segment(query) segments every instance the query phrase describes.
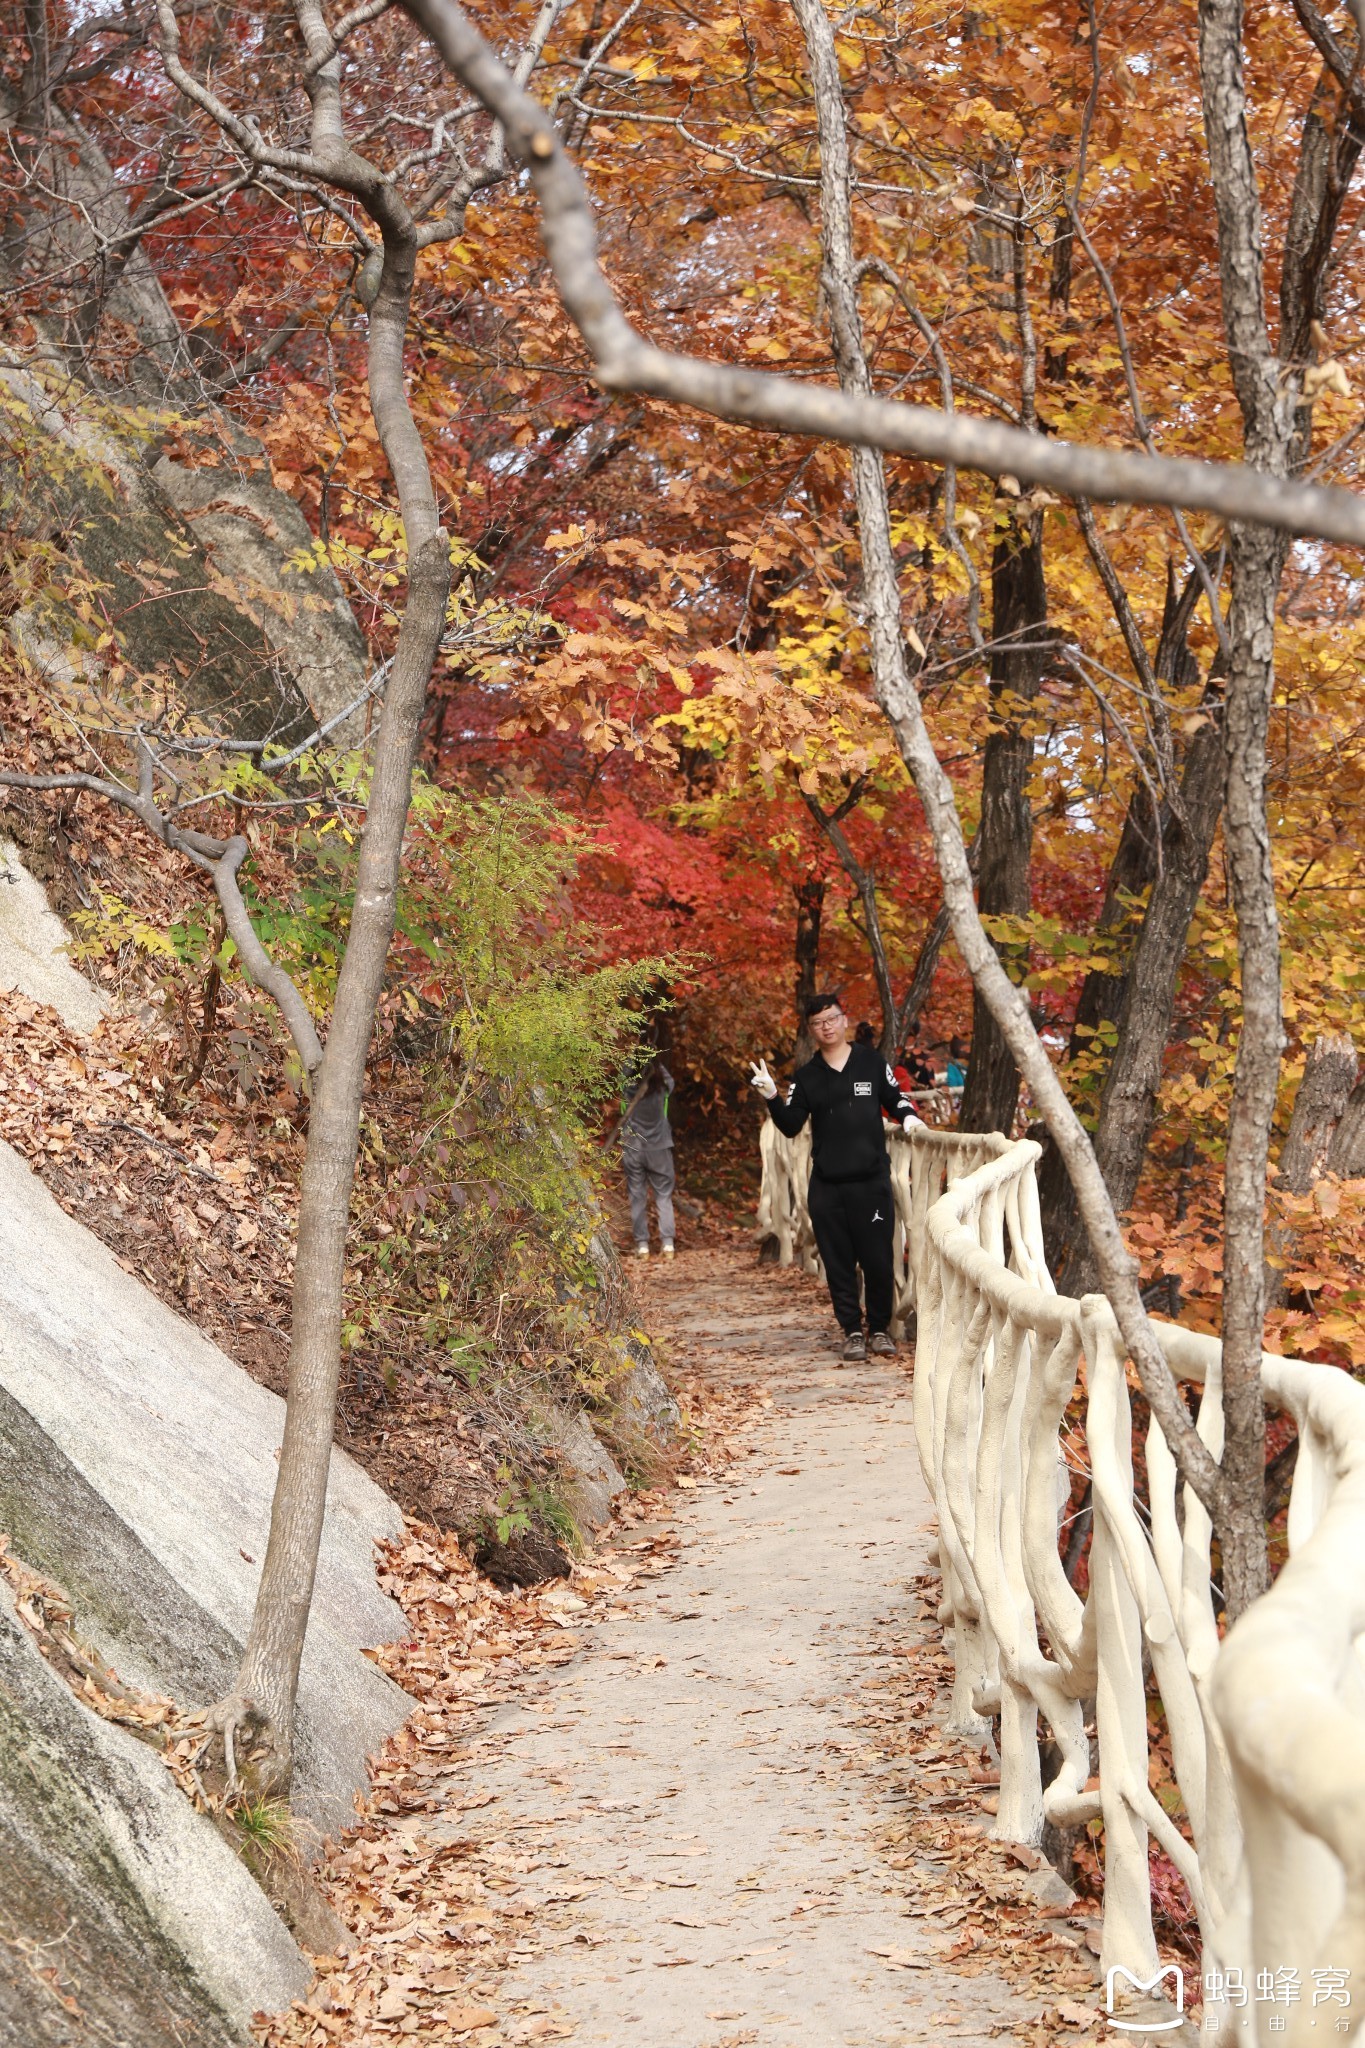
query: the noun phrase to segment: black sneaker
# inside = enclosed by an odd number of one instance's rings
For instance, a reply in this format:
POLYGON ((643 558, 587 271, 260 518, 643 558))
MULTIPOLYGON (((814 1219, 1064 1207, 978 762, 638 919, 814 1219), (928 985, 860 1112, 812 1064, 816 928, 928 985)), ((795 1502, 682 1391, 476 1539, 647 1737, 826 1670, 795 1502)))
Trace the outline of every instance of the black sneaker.
POLYGON ((873 1356, 896 1356, 898 1347, 894 1339, 887 1331, 872 1332, 869 1339, 869 1350, 873 1356))
POLYGON ((846 1333, 841 1355, 843 1362, 863 1362, 867 1355, 866 1341, 862 1330, 846 1333))

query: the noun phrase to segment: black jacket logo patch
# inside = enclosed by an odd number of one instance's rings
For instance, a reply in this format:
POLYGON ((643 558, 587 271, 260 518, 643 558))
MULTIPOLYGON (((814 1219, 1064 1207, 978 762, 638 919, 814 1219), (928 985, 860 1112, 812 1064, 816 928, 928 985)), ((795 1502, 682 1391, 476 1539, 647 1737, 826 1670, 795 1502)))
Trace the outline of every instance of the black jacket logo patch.
POLYGON ((872 1083, 865 1081, 855 1081, 854 1086, 854 1097, 870 1097, 872 1093, 872 1083))

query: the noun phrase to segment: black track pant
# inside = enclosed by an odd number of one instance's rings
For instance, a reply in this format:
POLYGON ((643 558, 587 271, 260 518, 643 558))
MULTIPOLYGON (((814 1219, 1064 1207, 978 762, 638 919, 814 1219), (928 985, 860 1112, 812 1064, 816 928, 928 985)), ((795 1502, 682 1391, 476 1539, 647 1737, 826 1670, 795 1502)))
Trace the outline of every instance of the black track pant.
POLYGON ((888 1330, 894 1306, 893 1255, 894 1212, 889 1171, 875 1178, 846 1183, 828 1182, 813 1174, 809 1183, 808 1206, 817 1246, 824 1264, 836 1319, 847 1335, 863 1327, 858 1284, 858 1267, 862 1268, 865 1286, 868 1331, 874 1333, 888 1330))

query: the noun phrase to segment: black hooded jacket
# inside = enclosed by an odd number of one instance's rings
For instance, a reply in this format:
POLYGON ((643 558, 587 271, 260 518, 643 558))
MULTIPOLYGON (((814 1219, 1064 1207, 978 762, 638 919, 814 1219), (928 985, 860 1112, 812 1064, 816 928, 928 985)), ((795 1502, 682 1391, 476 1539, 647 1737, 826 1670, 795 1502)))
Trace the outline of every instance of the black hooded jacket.
POLYGON ((786 1136, 795 1137, 809 1118, 812 1125, 813 1173, 824 1181, 838 1184, 873 1178, 887 1172, 888 1161, 882 1111, 898 1121, 914 1113, 914 1105, 901 1092, 893 1073, 874 1047, 853 1044, 846 1065, 836 1072, 819 1052, 798 1071, 785 1100, 775 1097, 767 1106, 775 1124, 786 1136))

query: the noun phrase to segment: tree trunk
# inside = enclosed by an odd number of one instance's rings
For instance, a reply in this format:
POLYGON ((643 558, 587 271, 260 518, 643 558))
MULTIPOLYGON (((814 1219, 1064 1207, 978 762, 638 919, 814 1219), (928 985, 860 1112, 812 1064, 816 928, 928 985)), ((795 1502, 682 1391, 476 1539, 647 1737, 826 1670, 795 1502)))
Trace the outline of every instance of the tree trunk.
MULTIPOLYGON (((994 648, 991 658, 991 700, 997 724, 987 739, 984 755, 978 865, 978 902, 982 915, 1026 916, 1031 906, 1030 878, 1032 819, 1028 790, 1034 742, 1018 723, 1018 709, 1036 696, 1045 656, 1029 643, 1047 629, 1040 514, 1025 528, 1012 524, 994 549, 992 639, 1009 638, 1009 645, 994 648)), ((1019 1075, 1003 1035, 979 990, 974 997, 971 1057, 959 1117, 961 1129, 1010 1132, 1018 1099, 1019 1075)), ((1020 980, 1027 971, 1027 949, 997 945, 1013 979, 1020 980)))
POLYGON ((385 258, 369 321, 370 402, 378 433, 397 486, 409 556, 408 593, 379 727, 351 917, 324 1058, 317 1074, 303 1174, 293 1296, 286 1419, 266 1554, 235 1694, 215 1710, 232 1766, 232 1744, 239 1728, 254 1746, 247 1780, 257 1791, 282 1792, 292 1773, 294 1708, 323 1528, 340 1367, 346 1245, 367 1057, 394 924, 415 755, 430 675, 444 628, 450 574, 449 543, 439 527, 427 459, 406 396, 403 362, 416 252, 411 238, 386 239, 385 258))
MULTIPOLYGON (((1291 1195, 1305 1195, 1327 1167, 1334 1139, 1352 1092, 1358 1065, 1354 1045, 1348 1035, 1328 1035, 1315 1040, 1309 1048, 1278 1165, 1276 1188, 1291 1195)), ((1295 1261, 1295 1233, 1292 1222, 1272 1206, 1267 1222, 1266 1281, 1267 1303, 1273 1307, 1284 1303, 1287 1294, 1285 1274, 1295 1261)))
POLYGON ((923 939, 896 1022, 894 1053, 905 1042, 911 1027, 917 1023, 931 992, 942 949, 950 930, 950 920, 946 906, 940 906, 923 939))
POLYGON ((1278 1186, 1294 1195, 1306 1194, 1330 1161, 1336 1134, 1354 1089, 1359 1061, 1349 1035, 1322 1036, 1310 1045, 1278 1165, 1278 1186))
MULTIPOLYGON (((1072 1174, 1088 1230, 1098 1249, 1102 1280, 1137 1375, 1181 1474, 1212 1515, 1221 1503, 1218 1465, 1199 1438, 1140 1298, 1136 1262, 1127 1250, 1088 1139, 1034 1026, 1027 1003, 1011 981, 980 923, 972 868, 951 783, 933 748, 914 681, 908 671, 883 462, 872 448, 857 446, 852 457, 876 698, 893 730, 924 807, 958 950, 1029 1087, 1072 1174)), ((833 27, 822 0, 792 0, 810 55, 819 126, 824 283, 840 385, 845 392, 864 395, 872 387, 856 299, 847 131, 833 27)))
POLYGON ((1264 1232, 1269 1140, 1276 1106, 1283 1041, 1278 917, 1265 795, 1267 733, 1272 698, 1275 612, 1287 546, 1281 537, 1262 530, 1234 527, 1229 534, 1233 592, 1228 631, 1232 649, 1226 712, 1227 795, 1224 834, 1237 923, 1242 989, 1242 1013, 1225 1159, 1223 1337, 1225 1443, 1222 1462, 1229 1498, 1220 1529, 1227 1611, 1233 1619, 1265 1588, 1268 1571, 1263 1513, 1265 1430, 1260 1361, 1267 1299, 1264 1232))
MULTIPOLYGON (((1105 897, 1096 930, 1110 935, 1140 923, 1127 899, 1140 895, 1155 880, 1164 861, 1157 858, 1158 834, 1169 830, 1169 808, 1163 806, 1160 821, 1155 816, 1147 784, 1141 781, 1133 791, 1107 879, 1105 897)), ((1185 638, 1200 588, 1197 574, 1191 574, 1182 593, 1177 590, 1173 565, 1168 562, 1163 618, 1156 657, 1151 666, 1154 681, 1170 683, 1184 692, 1199 684, 1199 668, 1185 638)), ((1086 974, 1076 1009, 1069 1052, 1072 1058, 1084 1047, 1085 1039, 1077 1027, 1097 1028, 1104 1021, 1118 1022, 1122 1009, 1132 960, 1126 959, 1115 974, 1096 968, 1086 974)))
POLYGON ((805 1005, 817 993, 819 955, 823 909, 826 884, 823 878, 812 875, 794 886, 797 911, 794 954, 795 964, 794 992, 797 1023, 793 1060, 799 1066, 811 1057, 814 1046, 807 1027, 805 1005))
POLYGON ((1365 1077, 1353 1087, 1333 1137, 1327 1158, 1327 1170, 1342 1178, 1365 1178, 1365 1077))
MULTIPOLYGON (((1223 1318, 1224 1504, 1218 1520, 1228 1617, 1233 1620, 1266 1586, 1267 1562, 1263 1504, 1265 1455, 1261 1360, 1266 1294, 1264 1225, 1268 1154, 1283 1044, 1278 920, 1266 797, 1266 748, 1274 682, 1274 619, 1289 540, 1279 533, 1233 521, 1228 530, 1231 600, 1227 625, 1228 675, 1224 729, 1227 771, 1224 841, 1237 924, 1242 1010, 1225 1157, 1223 1318)), ((1311 413, 1299 414, 1301 364, 1279 362, 1271 347, 1266 313, 1261 203, 1247 123, 1241 0, 1199 0, 1199 55, 1205 126, 1218 223, 1221 297, 1230 371, 1242 416, 1246 462, 1283 478, 1296 442, 1311 429, 1311 413)), ((1286 315, 1302 280, 1294 284, 1290 254, 1305 207, 1323 221, 1321 165, 1304 147, 1292 201, 1280 302, 1286 315)))
MULTIPOLYGON (((1104 1117, 1139 1100, 1154 1057, 1157 1079, 1169 1032, 1190 923, 1200 890, 1196 889, 1182 929, 1177 899, 1186 895, 1203 846, 1201 889, 1221 809, 1223 773, 1220 688, 1211 684, 1203 706, 1210 723, 1197 729, 1186 750, 1181 789, 1182 822, 1167 803, 1156 817, 1145 782, 1134 790, 1111 866, 1097 930, 1113 940, 1136 924, 1130 949, 1115 971, 1091 969, 1082 984, 1067 1057, 1074 1059, 1093 1044, 1093 1034, 1106 1022, 1117 1026, 1118 1036, 1097 1115, 1096 1143, 1117 1208, 1130 1206, 1145 1158, 1152 1121, 1130 1131, 1126 1148, 1104 1138, 1104 1117), (1161 1039, 1154 1052, 1128 1045, 1127 993, 1135 977, 1147 983, 1134 1024, 1161 1039), (1130 900, 1151 886, 1153 894, 1139 919, 1130 900), (1163 930, 1168 943, 1161 944, 1156 926, 1163 930)), ((1054 1147, 1047 1148, 1039 1172, 1040 1211, 1049 1262, 1064 1292, 1077 1292, 1094 1285, 1094 1266, 1080 1229, 1073 1189, 1054 1147)), ((1171 565, 1153 678, 1185 690, 1198 683, 1198 668, 1185 640, 1200 583, 1195 573, 1178 594, 1171 565)))
POLYGON ((834 849, 859 898, 863 913, 863 935, 869 952, 878 993, 881 1021, 880 1046, 885 1060, 893 1056, 898 1015, 888 957, 880 919, 874 870, 859 862, 842 828, 842 820, 856 804, 863 788, 860 782, 835 812, 827 815, 815 797, 803 792, 808 809, 834 849))
MULTIPOLYGON (((1181 792, 1184 821, 1167 812, 1162 819, 1163 868, 1154 885, 1125 977, 1117 1043, 1102 1088, 1094 1149, 1116 1210, 1122 1215, 1132 1205, 1147 1153, 1191 922, 1207 877, 1210 854, 1222 807, 1225 767, 1221 726, 1212 719, 1193 736, 1187 750, 1181 792)), ((1082 1233, 1076 1233, 1058 1276, 1059 1287, 1077 1296, 1094 1288, 1096 1271, 1092 1250, 1082 1233)))

